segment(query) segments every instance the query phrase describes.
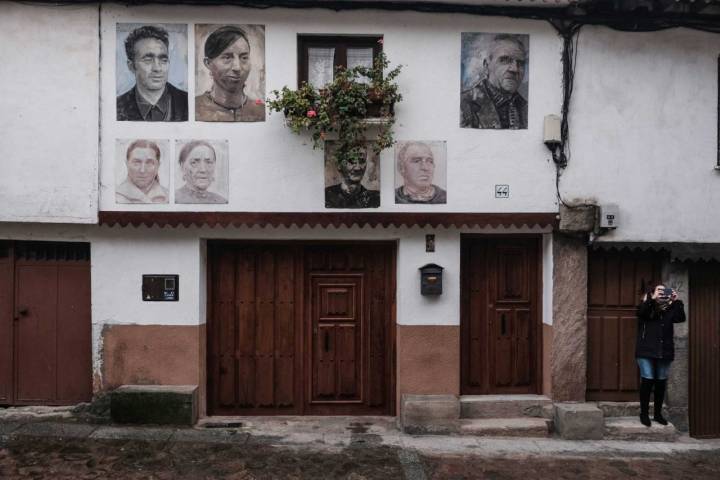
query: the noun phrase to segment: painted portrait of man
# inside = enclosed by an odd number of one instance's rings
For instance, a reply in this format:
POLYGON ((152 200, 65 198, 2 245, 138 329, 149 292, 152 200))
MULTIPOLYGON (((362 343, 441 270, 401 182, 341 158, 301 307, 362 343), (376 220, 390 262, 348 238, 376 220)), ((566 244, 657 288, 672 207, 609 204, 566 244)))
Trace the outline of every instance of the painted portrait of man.
POLYGON ((176 122, 188 120, 188 95, 186 89, 187 51, 187 27, 183 25, 148 25, 118 24, 117 75, 116 79, 118 94, 116 105, 118 121, 143 121, 176 122), (173 80, 181 86, 174 85, 173 80))
POLYGON ((175 177, 176 181, 175 204, 221 204, 228 203, 228 184, 227 141, 205 140, 178 140, 176 146, 178 153, 178 158, 175 177))
POLYGON ((528 77, 529 55, 529 36, 517 34, 471 33, 462 33, 461 63, 461 81, 460 126, 466 128, 491 129, 528 129, 528 77))
POLYGON ((447 193, 445 189, 446 179, 446 141, 398 141, 395 147, 396 178, 395 199, 395 204, 447 204, 447 193))
POLYGON ((355 149, 352 154, 339 162, 335 154, 335 146, 333 142, 326 142, 325 149, 325 208, 378 208, 380 204, 379 179, 379 159, 370 146, 366 145, 355 149))
POLYGON ((256 122, 265 120, 265 107, 264 102, 265 92, 264 25, 196 25, 196 89, 199 93, 195 98, 195 117, 196 121, 217 122, 256 122))
POLYGON ((116 204, 164 204, 169 202, 169 194, 167 186, 169 169, 167 165, 168 140, 161 140, 136 139, 138 140, 118 140, 116 147, 116 177, 118 181, 115 190, 116 204))

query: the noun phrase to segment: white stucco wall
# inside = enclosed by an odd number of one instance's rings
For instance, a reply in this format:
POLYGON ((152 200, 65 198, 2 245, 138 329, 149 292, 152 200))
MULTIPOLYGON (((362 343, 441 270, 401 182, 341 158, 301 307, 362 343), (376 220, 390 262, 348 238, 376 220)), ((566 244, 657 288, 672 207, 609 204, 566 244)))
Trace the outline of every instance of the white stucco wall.
POLYGON ((3 2, 0 6, 0 115, 0 162, 2 169, 0 176, 0 221, 92 223, 97 221, 98 145, 98 60, 99 50, 98 27, 98 6, 78 5, 68 8, 3 2))
MULTIPOLYGON (((370 11, 333 12, 324 10, 246 9, 234 7, 197 8, 161 6, 128 7, 105 4, 102 15, 102 114, 102 158, 100 208, 106 210, 205 211, 324 211, 323 153, 310 148, 309 137, 298 137, 285 128, 282 114, 269 114, 265 123, 207 123, 194 121, 195 63, 194 23, 212 23, 263 24, 266 29, 266 92, 286 86, 297 87, 297 34, 304 33, 346 34, 384 34, 384 50, 393 64, 401 63, 405 66, 398 83, 405 98, 397 107, 396 139, 447 140, 448 203, 444 205, 395 205, 393 192, 394 170, 392 150, 384 151, 381 160, 381 211, 430 211, 533 212, 557 210, 554 191, 554 171, 542 140, 543 116, 559 111, 561 100, 561 41, 547 22, 493 17, 370 11), (185 139, 190 138, 228 139, 230 143, 230 192, 228 205, 119 205, 115 203, 115 140, 119 138, 185 139), (115 122, 116 26, 117 22, 184 23, 189 25, 189 49, 190 122, 115 122), (495 32, 530 34, 529 99, 529 129, 517 131, 497 131, 459 128, 461 32, 495 32), (494 184, 510 184, 510 199, 495 199, 494 184)), ((172 191, 181 185, 170 185, 172 191)))
POLYGON ((571 157, 569 165, 561 180, 561 190, 565 199, 593 199, 601 203, 617 203, 620 210, 620 227, 598 241, 719 242, 720 236, 720 172, 713 169, 717 162, 718 108, 718 55, 720 51, 719 35, 681 29, 650 33, 623 33, 599 27, 584 27, 580 35, 571 120, 571 157))

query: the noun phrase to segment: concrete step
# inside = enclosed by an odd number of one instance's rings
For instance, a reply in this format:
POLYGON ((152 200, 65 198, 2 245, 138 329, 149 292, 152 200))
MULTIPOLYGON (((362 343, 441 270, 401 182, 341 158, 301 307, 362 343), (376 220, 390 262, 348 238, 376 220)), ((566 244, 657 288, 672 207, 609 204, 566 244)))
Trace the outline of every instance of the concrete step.
POLYGON ((462 435, 469 435, 491 437, 549 437, 552 432, 552 421, 543 418, 523 417, 520 418, 461 419, 459 422, 459 433, 462 435))
POLYGON ((615 440, 635 440, 665 442, 671 442, 676 440, 679 434, 677 430, 671 422, 666 427, 652 420, 651 428, 641 424, 638 416, 626 417, 605 417, 604 439, 615 440))
POLYGON ((529 417, 552 418, 552 402, 548 397, 541 395, 470 395, 460 397, 461 418, 469 419, 516 418, 529 417))

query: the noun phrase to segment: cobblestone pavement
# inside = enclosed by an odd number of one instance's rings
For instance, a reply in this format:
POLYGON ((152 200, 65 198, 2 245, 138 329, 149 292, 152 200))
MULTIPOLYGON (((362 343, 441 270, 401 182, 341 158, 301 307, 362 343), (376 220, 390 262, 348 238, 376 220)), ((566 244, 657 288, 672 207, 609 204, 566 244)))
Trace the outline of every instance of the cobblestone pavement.
POLYGON ((619 479, 632 478, 680 480, 720 479, 720 458, 716 452, 692 452, 683 454, 620 457, 612 458, 590 455, 581 456, 515 455, 490 457, 474 452, 462 454, 446 454, 422 453, 402 447, 363 443, 351 444, 338 449, 318 449, 311 446, 276 446, 260 442, 247 441, 241 444, 142 441, 133 439, 66 439, 21 437, 6 441, 0 448, 0 479, 211 479, 220 478, 238 480, 263 479, 442 479, 619 479))
POLYGON ((275 417, 269 420, 243 419, 231 427, 226 423, 195 428, 126 427, 83 423, 0 421, 0 479, 130 479, 348 479, 403 479, 416 480, 439 479, 523 479, 627 479, 631 478, 681 480, 720 479, 720 441, 695 441, 686 437, 679 442, 567 441, 555 438, 483 438, 456 436, 409 436, 398 431, 392 418, 332 418, 304 419, 275 417))

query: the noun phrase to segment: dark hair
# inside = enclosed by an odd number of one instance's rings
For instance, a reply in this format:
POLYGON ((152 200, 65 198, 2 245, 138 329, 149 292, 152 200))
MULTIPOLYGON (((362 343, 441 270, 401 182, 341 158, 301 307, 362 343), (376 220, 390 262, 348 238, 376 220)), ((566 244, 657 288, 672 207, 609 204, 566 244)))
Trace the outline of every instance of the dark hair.
POLYGON ((159 162, 161 158, 161 152, 158 146, 155 142, 148 140, 140 139, 132 142, 128 147, 126 153, 126 159, 130 161, 130 156, 132 151, 138 148, 149 148, 153 150, 156 154, 156 158, 159 162))
POLYGON ((181 150, 179 154, 179 165, 182 165, 187 159, 187 158, 193 149, 199 146, 205 146, 209 148, 213 153, 213 154, 216 159, 216 154, 215 150, 212 145, 208 142, 204 140, 193 140, 184 145, 181 150))
POLYGON ((218 28, 209 35, 205 43, 204 50, 205 57, 212 59, 220 55, 222 52, 239 38, 243 38, 250 46, 250 43, 245 32, 237 26, 228 25, 218 28))
POLYGON ((149 38, 153 38, 161 41, 169 50, 169 40, 168 33, 164 28, 150 25, 146 25, 133 30, 126 39, 124 44, 127 57, 129 61, 134 61, 134 46, 138 41, 149 38))

